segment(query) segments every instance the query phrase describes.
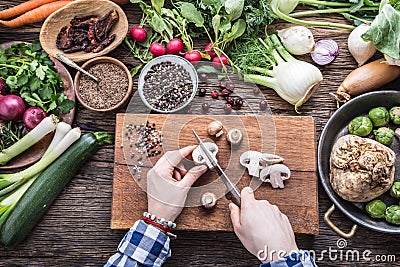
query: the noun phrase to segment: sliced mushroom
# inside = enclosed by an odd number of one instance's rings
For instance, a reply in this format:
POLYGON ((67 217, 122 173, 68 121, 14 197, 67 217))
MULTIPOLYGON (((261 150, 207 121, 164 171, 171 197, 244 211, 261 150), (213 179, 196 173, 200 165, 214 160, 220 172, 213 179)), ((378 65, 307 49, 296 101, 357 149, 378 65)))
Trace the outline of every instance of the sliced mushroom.
POLYGON ((264 166, 265 167, 269 165, 281 163, 284 161, 284 158, 281 157, 273 154, 263 153, 262 156, 261 161, 264 166))
POLYGON ((230 144, 234 146, 235 145, 237 145, 241 143, 243 136, 240 130, 238 129, 232 129, 228 131, 227 135, 227 139, 230 144))
MULTIPOLYGON (((196 164, 200 165, 205 164, 207 165, 210 170, 211 168, 212 170, 213 166, 207 157, 204 153, 200 146, 199 145, 192 153, 193 160, 196 164)), ((209 142, 204 142, 205 147, 209 150, 215 161, 216 162, 217 162, 216 155, 218 152, 218 147, 215 143, 209 142)))
POLYGON ((206 192, 208 193, 204 193, 201 198, 201 202, 203 206, 203 207, 208 209, 213 208, 216 204, 217 199, 214 193, 206 192))
POLYGON ((270 182, 273 188, 284 188, 284 184, 283 181, 289 179, 291 174, 290 170, 286 165, 282 164, 275 164, 268 166, 260 171, 260 180, 264 182, 270 182))
POLYGON ((260 174, 260 170, 263 168, 262 164, 260 165, 262 157, 262 153, 261 153, 257 151, 248 151, 243 153, 240 157, 240 164, 248 169, 249 175, 258 178, 260 174))
POLYGON ((221 122, 217 120, 216 120, 209 123, 208 128, 208 134, 212 136, 220 137, 223 133, 223 126, 221 122))

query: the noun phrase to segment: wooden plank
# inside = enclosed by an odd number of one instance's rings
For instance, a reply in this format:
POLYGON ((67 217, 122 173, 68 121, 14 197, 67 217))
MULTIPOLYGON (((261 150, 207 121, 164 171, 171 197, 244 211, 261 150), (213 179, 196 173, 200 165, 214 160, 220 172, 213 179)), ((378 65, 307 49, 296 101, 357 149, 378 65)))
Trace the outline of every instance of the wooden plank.
MULTIPOLYGON (((234 126, 241 129, 244 136, 244 141, 238 149, 232 150, 224 138, 214 139, 219 148, 218 159, 221 166, 240 189, 251 184, 257 189, 257 179, 251 179, 243 167, 239 163, 239 158, 243 151, 252 150, 274 153, 285 158, 285 163, 292 169, 292 177, 285 185, 285 189, 281 190, 272 189, 269 184, 263 184, 256 191, 256 198, 261 199, 267 199, 272 203, 278 205, 281 210, 288 215, 295 233, 318 234, 318 206, 315 146, 315 127, 314 120, 310 117, 296 117, 234 116, 157 115, 131 114, 118 114, 116 126, 116 144, 113 189, 113 200, 111 222, 111 229, 128 229, 147 208, 146 183, 146 174, 151 167, 163 154, 149 159, 141 155, 142 166, 139 174, 132 171, 134 165, 138 166, 137 155, 133 159, 129 156, 136 146, 130 147, 129 135, 125 135, 127 124, 138 125, 147 121, 163 132, 163 151, 168 151, 196 143, 191 132, 193 127, 204 140, 208 136, 206 128, 209 122, 215 119, 222 121, 225 128, 229 129, 234 126)), ((202 193, 209 191, 213 192, 222 197, 225 187, 214 172, 208 172, 198 181, 188 195, 187 204, 192 207, 185 208, 177 221, 180 230, 213 231, 232 231, 228 207, 229 201, 223 197, 219 199, 215 208, 208 212, 198 205, 202 193), (207 224, 202 223, 206 219, 207 224)))

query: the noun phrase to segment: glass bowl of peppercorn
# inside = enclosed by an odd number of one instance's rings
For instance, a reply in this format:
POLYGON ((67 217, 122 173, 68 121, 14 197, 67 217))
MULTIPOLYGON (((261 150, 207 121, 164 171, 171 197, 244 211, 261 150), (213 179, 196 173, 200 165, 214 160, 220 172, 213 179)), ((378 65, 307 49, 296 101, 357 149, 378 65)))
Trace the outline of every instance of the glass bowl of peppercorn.
POLYGON ((147 107, 157 112, 164 113, 172 113, 181 110, 187 106, 193 99, 195 97, 198 86, 198 77, 195 67, 188 61, 181 57, 173 55, 167 55, 163 56, 157 57, 147 63, 140 74, 138 84, 138 91, 141 99, 147 107))
POLYGON ((116 110, 125 104, 128 100, 132 92, 132 78, 128 69, 123 63, 116 59, 111 57, 98 57, 88 61, 81 67, 99 80, 97 82, 85 74, 77 71, 74 81, 75 92, 78 100, 85 108, 99 112, 108 112, 116 110))

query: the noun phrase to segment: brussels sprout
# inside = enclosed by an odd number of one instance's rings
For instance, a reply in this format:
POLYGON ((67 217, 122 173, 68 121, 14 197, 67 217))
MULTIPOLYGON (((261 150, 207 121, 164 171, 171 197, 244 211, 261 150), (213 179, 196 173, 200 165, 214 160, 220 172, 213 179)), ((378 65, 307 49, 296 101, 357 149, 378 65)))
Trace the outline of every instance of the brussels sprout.
POLYGON ((382 107, 378 107, 370 110, 368 115, 374 127, 381 127, 387 125, 389 122, 390 116, 389 118, 389 113, 386 108, 382 107))
POLYGON ((394 182, 394 184, 392 186, 390 190, 390 194, 391 196, 396 198, 400 198, 400 182, 394 182))
POLYGON ((385 217, 386 221, 392 224, 396 225, 400 225, 400 206, 398 205, 393 205, 389 207, 388 207, 385 212, 385 217))
POLYGON ((385 218, 386 204, 380 200, 376 199, 375 199, 366 204, 366 206, 365 208, 368 214, 373 218, 385 218))
POLYGON ((375 140, 378 141, 378 142, 388 146, 392 143, 395 134, 394 131, 389 128, 385 127, 382 127, 377 130, 374 130, 373 132, 375 136, 375 140))
POLYGON ((349 123, 348 128, 350 134, 361 136, 363 137, 369 135, 371 132, 373 128, 373 126, 371 120, 367 117, 360 116, 355 118, 349 123))
POLYGON ((392 107, 389 112, 390 120, 395 124, 400 124, 400 107, 396 106, 397 107, 392 107))

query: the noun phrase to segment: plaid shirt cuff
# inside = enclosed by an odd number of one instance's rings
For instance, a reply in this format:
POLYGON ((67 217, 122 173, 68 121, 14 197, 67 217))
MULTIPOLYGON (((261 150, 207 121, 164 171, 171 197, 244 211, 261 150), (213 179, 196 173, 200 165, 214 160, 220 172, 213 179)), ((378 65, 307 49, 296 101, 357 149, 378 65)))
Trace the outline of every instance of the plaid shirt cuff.
POLYGON ((263 264, 260 265, 260 267, 317 267, 317 266, 312 258, 309 254, 308 252, 301 250, 296 254, 292 254, 276 261, 263 264))
POLYGON ((125 236, 117 248, 118 253, 111 257, 105 266, 113 267, 114 266, 118 267, 127 266, 151 266, 160 267, 171 256, 170 243, 169 237, 164 233, 152 226, 147 224, 143 221, 139 219, 133 226, 125 236))

